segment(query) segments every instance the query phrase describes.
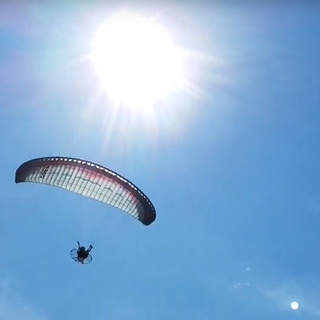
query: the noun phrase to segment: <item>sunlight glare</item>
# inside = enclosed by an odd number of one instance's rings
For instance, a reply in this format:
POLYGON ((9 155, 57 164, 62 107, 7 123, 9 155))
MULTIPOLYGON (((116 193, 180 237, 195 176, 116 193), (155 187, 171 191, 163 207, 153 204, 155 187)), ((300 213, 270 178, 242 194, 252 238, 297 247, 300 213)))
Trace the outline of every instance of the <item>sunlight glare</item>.
POLYGON ((112 101, 140 108, 148 107, 154 103, 157 99, 164 99, 166 95, 179 86, 182 78, 182 67, 181 50, 174 46, 170 38, 166 32, 151 19, 147 19, 130 13, 122 12, 112 17, 103 24, 97 32, 91 43, 92 47, 91 59, 101 78, 102 83, 112 101))
POLYGON ((293 310, 297 310, 299 307, 299 303, 295 301, 292 301, 290 305, 293 310))

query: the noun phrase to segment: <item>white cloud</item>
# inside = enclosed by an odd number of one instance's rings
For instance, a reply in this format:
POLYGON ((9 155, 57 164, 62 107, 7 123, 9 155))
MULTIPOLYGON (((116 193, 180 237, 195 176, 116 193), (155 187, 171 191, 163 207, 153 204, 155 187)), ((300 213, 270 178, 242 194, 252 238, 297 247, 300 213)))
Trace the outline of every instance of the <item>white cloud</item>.
POLYGON ((246 298, 248 303, 258 305, 265 307, 266 303, 275 311, 276 310, 283 312, 295 312, 300 314, 309 319, 318 319, 320 316, 320 280, 317 275, 311 274, 300 275, 299 277, 291 276, 288 270, 287 270, 277 263, 266 259, 257 260, 253 263, 247 264, 247 267, 236 273, 237 276, 232 286, 238 294, 246 298), (291 308, 291 304, 294 300, 299 303, 299 307, 296 311, 291 308), (249 294, 250 299, 247 298, 249 294))
POLYGON ((269 287, 268 289, 260 289, 265 298, 269 299, 277 306, 282 310, 287 310, 293 312, 290 306, 292 301, 297 301, 299 304, 299 312, 302 312, 306 314, 310 317, 320 317, 320 296, 315 289, 317 287, 316 283, 318 282, 314 278, 314 286, 310 287, 310 284, 304 284, 303 281, 294 280, 283 283, 273 287, 269 287))

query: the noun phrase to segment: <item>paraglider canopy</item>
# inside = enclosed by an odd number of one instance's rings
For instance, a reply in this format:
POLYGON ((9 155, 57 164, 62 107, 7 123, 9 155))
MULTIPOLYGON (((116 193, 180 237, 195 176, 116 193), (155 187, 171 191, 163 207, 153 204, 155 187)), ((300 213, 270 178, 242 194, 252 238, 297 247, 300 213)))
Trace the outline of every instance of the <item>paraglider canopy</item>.
POLYGON ((41 183, 62 188, 102 202, 118 208, 129 214, 146 225, 150 225, 155 220, 156 216, 155 208, 149 199, 141 190, 128 180, 115 172, 100 165, 84 160, 66 157, 44 157, 31 160, 24 163, 16 170, 15 183, 28 182, 41 183))

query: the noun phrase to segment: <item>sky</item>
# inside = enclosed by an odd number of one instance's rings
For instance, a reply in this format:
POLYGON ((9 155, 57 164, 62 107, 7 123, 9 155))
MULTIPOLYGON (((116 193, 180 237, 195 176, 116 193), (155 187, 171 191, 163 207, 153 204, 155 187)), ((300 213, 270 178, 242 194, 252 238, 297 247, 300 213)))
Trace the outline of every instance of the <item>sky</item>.
POLYGON ((2 245, 0 276, 0 320, 56 320, 61 319, 164 320, 197 319, 201 320, 264 319, 284 320, 315 319, 320 318, 320 261, 318 257, 320 237, 320 172, 319 168, 320 112, 319 70, 320 66, 320 6, 314 1, 295 2, 211 1, 184 2, 102 1, 12 1, 0 4, 0 141, 1 148, 0 187, 0 241, 2 245), (146 18, 152 17, 167 31, 175 45, 185 53, 185 85, 172 92, 149 110, 116 107, 101 88, 101 80, 89 58, 90 42, 99 26, 119 10, 137 13, 146 18), (118 209, 58 188, 36 184, 14 184, 15 171, 24 161, 43 156, 75 157, 92 161, 117 172, 136 184, 152 200, 157 212, 157 220, 147 227, 118 209), (93 244, 93 263, 84 266, 74 263, 68 254, 78 240, 85 245, 93 244), (292 300, 300 304, 296 311, 290 307, 292 300))

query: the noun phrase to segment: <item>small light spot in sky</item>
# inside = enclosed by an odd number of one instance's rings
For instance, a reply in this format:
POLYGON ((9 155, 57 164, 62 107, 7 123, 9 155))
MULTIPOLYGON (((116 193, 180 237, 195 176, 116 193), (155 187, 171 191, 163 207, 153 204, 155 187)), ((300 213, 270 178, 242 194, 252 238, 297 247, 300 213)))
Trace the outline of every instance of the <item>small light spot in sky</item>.
POLYGON ((297 310, 299 307, 299 303, 295 301, 292 301, 291 303, 291 307, 293 310, 297 310))
POLYGON ((234 288, 237 289, 235 288, 246 287, 250 287, 250 283, 249 282, 246 282, 242 283, 237 283, 233 285, 234 288))

